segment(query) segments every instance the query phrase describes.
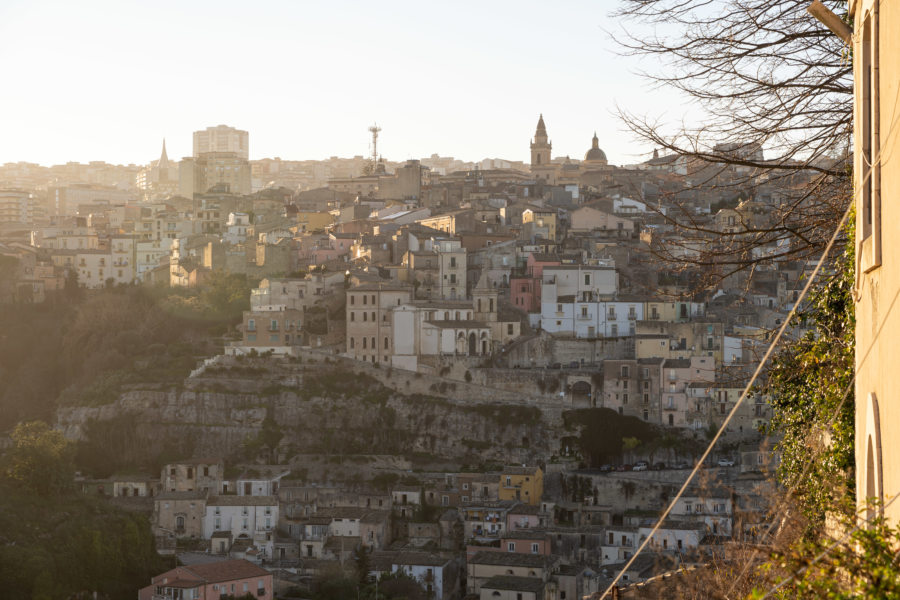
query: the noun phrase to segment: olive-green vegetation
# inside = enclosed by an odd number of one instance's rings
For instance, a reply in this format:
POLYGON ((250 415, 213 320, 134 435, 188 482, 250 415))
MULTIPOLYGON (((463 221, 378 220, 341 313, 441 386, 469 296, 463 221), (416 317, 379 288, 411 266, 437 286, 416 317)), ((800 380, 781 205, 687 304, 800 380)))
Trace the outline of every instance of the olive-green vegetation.
POLYGON ((102 500, 78 495, 55 497, 40 496, 24 491, 13 482, 0 481, 0 577, 3 598, 9 600, 44 600, 63 599, 84 591, 98 591, 101 598, 134 598, 136 590, 148 584, 151 576, 170 568, 156 553, 148 521, 144 516, 115 509, 102 500))
POLYGON ((43 496, 60 496, 72 490, 74 471, 71 445, 60 432, 53 430, 43 421, 31 421, 18 424, 10 435, 13 446, 2 457, 3 474, 9 481, 18 485, 24 490, 43 496))
POLYGON ((91 420, 84 424, 85 440, 78 442, 75 446, 75 462, 80 470, 94 477, 108 477, 116 473, 136 472, 158 474, 164 464, 192 455, 197 439, 193 436, 169 437, 162 439, 138 427, 138 420, 133 413, 124 413, 108 419, 100 420, 91 420))
MULTIPOLYGON (((786 347, 775 357, 766 386, 772 397, 774 413, 770 428, 783 436, 778 448, 783 456, 778 476, 790 493, 789 499, 805 518, 797 536, 777 548, 758 571, 759 580, 748 598, 770 597, 793 600, 871 598, 900 599, 900 571, 896 551, 900 544, 900 529, 890 526, 877 516, 867 523, 855 511, 854 390, 855 318, 852 294, 855 267, 853 243, 846 243, 842 255, 835 259, 831 276, 815 293, 807 308, 798 317, 813 327, 807 335, 786 347)), ((845 238, 854 240, 852 213, 845 238)))
POLYGON ((354 573, 346 573, 338 569, 323 574, 314 581, 312 593, 302 596, 316 600, 344 600, 354 598, 362 600, 371 600, 377 598, 387 600, 425 600, 429 596, 419 581, 403 573, 381 574, 377 583, 369 577, 369 566, 370 560, 367 550, 354 552, 354 573))
POLYGON ((605 463, 613 461, 621 457, 624 451, 632 450, 643 444, 649 444, 660 437, 658 429, 652 425, 636 417, 619 415, 617 411, 606 408, 588 408, 563 412, 563 418, 566 430, 578 429, 578 438, 569 438, 579 446, 582 455, 588 466, 597 467, 605 463))
POLYGON ((219 349, 210 342, 210 335, 220 335, 236 322, 247 305, 252 282, 242 275, 219 274, 212 275, 205 286, 194 289, 152 288, 125 286, 89 291, 69 286, 66 291, 53 295, 43 304, 7 304, 0 311, 0 412, 0 430, 11 428, 17 422, 28 419, 51 420, 58 404, 97 405, 112 402, 125 384, 149 381, 176 381, 187 375, 201 357, 210 355, 219 349))
MULTIPOLYGON (((826 512, 854 496, 854 395, 853 391, 855 314, 852 293, 854 282, 854 256, 852 243, 846 245, 843 254, 835 260, 833 273, 815 292, 808 306, 797 317, 797 322, 804 321, 812 328, 805 336, 787 346, 775 356, 769 372, 766 390, 771 393, 773 413, 769 431, 782 436, 777 449, 782 454, 778 476, 786 488, 793 490, 793 498, 806 517, 812 533, 825 521, 826 512)), ((847 239, 854 239, 852 226, 847 232, 847 239)))
POLYGON ((749 596, 750 600, 761 599, 769 590, 776 589, 770 597, 784 600, 817 600, 821 598, 836 600, 850 600, 864 598, 887 600, 900 600, 900 570, 897 563, 897 549, 900 544, 900 528, 891 527, 877 517, 865 527, 855 528, 852 520, 841 523, 851 532, 835 540, 823 534, 797 542, 785 550, 776 552, 762 568, 768 585, 757 587, 749 596))
POLYGON ((151 576, 168 567, 157 554, 146 517, 117 510, 103 500, 78 494, 73 491, 72 447, 62 436, 42 422, 20 423, 12 433, 13 447, 2 456, 0 475, 0 584, 3 598, 11 600, 48 600, 69 598, 81 593, 98 592, 100 598, 133 598, 136 589, 147 584, 151 576))

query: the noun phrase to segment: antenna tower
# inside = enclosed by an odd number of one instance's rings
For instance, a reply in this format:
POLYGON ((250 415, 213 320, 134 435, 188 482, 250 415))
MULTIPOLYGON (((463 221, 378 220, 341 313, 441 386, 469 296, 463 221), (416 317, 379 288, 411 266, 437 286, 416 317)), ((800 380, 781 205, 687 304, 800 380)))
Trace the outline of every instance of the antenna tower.
POLYGON ((376 123, 368 129, 372 135, 372 158, 373 166, 377 164, 378 161, 377 144, 378 135, 381 130, 376 123))

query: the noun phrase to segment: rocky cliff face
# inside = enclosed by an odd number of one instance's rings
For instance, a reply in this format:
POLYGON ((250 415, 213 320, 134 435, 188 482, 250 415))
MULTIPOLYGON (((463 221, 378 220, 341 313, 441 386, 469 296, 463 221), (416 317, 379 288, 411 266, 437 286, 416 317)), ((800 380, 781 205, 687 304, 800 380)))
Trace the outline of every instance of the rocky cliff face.
POLYGON ((195 456, 238 456, 247 440, 259 439, 268 417, 268 427, 282 434, 277 451, 280 459, 297 461, 304 455, 387 455, 474 464, 486 462, 527 463, 546 459, 560 447, 562 406, 538 405, 524 397, 517 403, 513 397, 479 386, 441 381, 409 373, 358 367, 358 363, 335 362, 317 363, 259 359, 225 361, 178 385, 160 385, 129 389, 112 404, 96 407, 63 407, 58 412, 58 427, 71 439, 85 439, 95 434, 97 423, 128 428, 148 452, 172 447, 195 456))

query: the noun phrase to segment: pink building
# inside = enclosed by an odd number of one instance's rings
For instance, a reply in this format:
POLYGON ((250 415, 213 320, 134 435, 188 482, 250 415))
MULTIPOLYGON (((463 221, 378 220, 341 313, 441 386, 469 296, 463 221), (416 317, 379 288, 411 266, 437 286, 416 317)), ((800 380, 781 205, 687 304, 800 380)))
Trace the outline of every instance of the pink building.
POLYGON ((510 280, 510 300, 515 307, 527 312, 539 312, 541 307, 541 281, 543 269, 548 266, 558 266, 562 263, 557 255, 531 252, 527 257, 525 272, 518 276, 513 276, 510 280))
POLYGON ((143 588, 139 591, 139 600, 217 600, 224 595, 239 597, 249 593, 261 600, 273 600, 273 574, 243 559, 188 566, 181 566, 151 578, 151 585, 143 588))
POLYGON ((519 529, 532 529, 543 526, 538 509, 541 507, 534 505, 526 505, 522 504, 510 510, 507 516, 507 531, 512 532, 519 529))
POLYGON ((503 551, 511 553, 544 555, 547 556, 551 554, 551 546, 547 534, 543 532, 519 530, 503 536, 500 549, 503 551))

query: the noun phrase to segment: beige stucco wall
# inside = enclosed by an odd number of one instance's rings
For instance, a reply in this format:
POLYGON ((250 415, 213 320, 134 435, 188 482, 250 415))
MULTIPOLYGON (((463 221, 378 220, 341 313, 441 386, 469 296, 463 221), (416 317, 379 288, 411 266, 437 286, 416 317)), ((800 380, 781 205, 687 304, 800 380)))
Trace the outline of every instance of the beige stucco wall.
MULTIPOLYGON (((900 270, 892 261, 900 252, 900 207, 897 203, 897 195, 900 190, 900 149, 897 100, 900 81, 900 7, 897 2, 881 2, 879 9, 879 91, 881 163, 880 172, 881 200, 880 229, 876 224, 874 236, 881 235, 881 266, 872 266, 870 243, 862 238, 862 194, 857 194, 857 272, 856 341, 856 442, 857 488, 861 506, 867 495, 880 496, 887 504, 900 490, 900 380, 893 377, 900 345, 900 311, 892 304, 900 288, 900 270), (872 457, 869 461, 869 441, 872 445, 872 457)), ((873 0, 856 0, 851 5, 857 34, 854 38, 855 104, 855 189, 862 190, 865 168, 861 151, 862 145, 862 25, 867 12, 873 8, 873 0)), ((895 525, 900 519, 900 500, 888 506, 885 514, 895 525)), ((877 146, 872 153, 878 155, 877 146)))

